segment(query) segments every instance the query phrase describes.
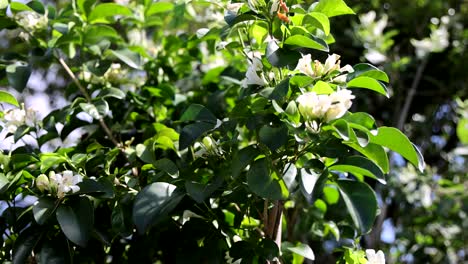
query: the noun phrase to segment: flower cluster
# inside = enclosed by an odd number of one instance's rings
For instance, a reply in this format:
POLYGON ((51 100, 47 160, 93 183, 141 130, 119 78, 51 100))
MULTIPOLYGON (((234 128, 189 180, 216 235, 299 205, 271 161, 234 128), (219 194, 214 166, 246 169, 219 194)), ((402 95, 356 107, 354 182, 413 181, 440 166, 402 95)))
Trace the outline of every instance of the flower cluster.
POLYGON ((356 97, 350 93, 351 91, 344 89, 332 93, 328 95, 324 94, 318 94, 314 92, 307 92, 301 95, 297 99, 299 112, 303 116, 306 121, 321 120, 328 122, 336 119, 342 117, 351 106, 353 101, 350 101, 356 97))
POLYGON ((384 253, 380 250, 377 252, 376 253, 374 249, 367 249, 366 252, 366 256, 368 261, 367 264, 385 264, 385 258, 384 253))
POLYGON ((57 174, 51 170, 48 177, 44 174, 39 175, 36 180, 36 187, 41 191, 48 191, 55 195, 59 198, 63 198, 67 193, 74 193, 79 192, 80 188, 77 184, 83 181, 82 175, 75 174, 71 171, 67 170, 62 172, 62 174, 57 174))
POLYGON ((48 23, 47 12, 44 16, 36 12, 32 11, 23 11, 16 14, 15 17, 16 22, 24 29, 29 32, 41 31, 47 28, 48 23))
POLYGON ((327 76, 332 77, 332 82, 341 83, 346 82, 346 76, 345 72, 354 72, 353 68, 349 65, 345 65, 344 67, 340 67, 340 56, 336 54, 329 55, 324 64, 317 60, 312 63, 312 59, 310 54, 308 54, 299 59, 296 69, 300 72, 310 77, 315 78, 321 78, 327 76))
POLYGON ((5 127, 9 133, 15 133, 19 126, 26 125, 31 127, 35 125, 37 118, 37 112, 34 110, 30 108, 26 109, 24 107, 21 109, 11 109, 6 111, 3 117, 2 123, 3 121, 5 127))
POLYGON ((431 32, 430 37, 425 38, 421 40, 411 39, 411 44, 415 47, 416 51, 416 55, 418 58, 422 58, 433 52, 440 52, 446 49, 449 45, 449 33, 447 29, 447 25, 449 24, 450 20, 448 16, 441 17, 442 24, 437 28, 431 28, 431 32))

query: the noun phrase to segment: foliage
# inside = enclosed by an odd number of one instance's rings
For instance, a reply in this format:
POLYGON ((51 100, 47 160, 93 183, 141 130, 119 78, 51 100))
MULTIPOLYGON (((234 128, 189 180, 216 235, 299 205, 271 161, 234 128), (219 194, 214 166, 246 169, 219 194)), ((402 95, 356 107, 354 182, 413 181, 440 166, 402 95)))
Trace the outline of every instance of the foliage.
POLYGON ((377 196, 371 186, 385 183, 390 167, 387 149, 397 152, 422 172, 424 165, 420 152, 399 129, 378 125, 374 117, 361 109, 360 100, 373 92, 388 97, 390 80, 384 71, 365 62, 341 67, 339 57, 332 51, 335 40, 332 28, 336 16, 355 14, 342 0, 322 0, 311 5, 304 1, 249 1, 245 3, 169 2, 136 1, 123 5, 82 0, 60 7, 46 6, 36 1, 26 3, 0 1, 0 26, 24 39, 25 43, 0 58, 0 79, 19 92, 23 93, 34 68, 60 65, 69 82, 63 89, 69 104, 38 121, 31 110, 19 104, 9 92, 0 92, 0 102, 18 107, 0 112, 8 137, 24 144, 0 153, 0 194, 7 207, 1 214, 3 237, 1 258, 15 262, 105 262, 218 263, 242 259, 242 263, 260 263, 279 260, 285 263, 299 263, 335 251, 341 261, 367 262, 360 244, 361 237, 371 231, 378 212, 377 196), (76 130, 85 131, 73 146, 44 151, 54 141, 63 142, 76 130), (333 241, 332 249, 328 252, 320 245, 325 241, 333 241), (24 199, 33 199, 36 203, 23 206, 16 203, 24 199), (213 19, 224 13, 224 21, 213 19))

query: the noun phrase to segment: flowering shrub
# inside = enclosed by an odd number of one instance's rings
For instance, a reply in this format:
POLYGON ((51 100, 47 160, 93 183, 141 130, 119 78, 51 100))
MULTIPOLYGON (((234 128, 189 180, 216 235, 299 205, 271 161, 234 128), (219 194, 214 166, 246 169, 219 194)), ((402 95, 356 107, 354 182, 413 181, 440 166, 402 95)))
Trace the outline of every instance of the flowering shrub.
MULTIPOLYGON (((366 261, 359 246, 360 238, 371 230, 378 211, 377 198, 369 183, 386 183, 385 174, 389 173, 387 150, 396 151, 420 170, 425 166, 420 153, 402 132, 392 127, 378 127, 373 117, 352 103, 354 88, 387 96, 388 76, 378 68, 364 63, 340 67, 339 55, 330 52, 333 37, 330 32, 330 23, 335 16, 355 14, 343 1, 323 0, 313 4, 256 0, 232 5, 208 3, 134 1, 127 5, 78 1, 58 10, 35 1, 24 4, 13 2, 7 5, 15 16, 1 15, 14 29, 26 29, 17 15, 25 10, 48 18, 43 31, 30 33, 29 48, 43 53, 48 64, 60 65, 69 80, 65 94, 70 102, 66 107, 51 112, 36 126, 19 134, 8 127, 22 125, 24 118, 9 118, 9 110, 2 114, 10 136, 16 141, 27 135, 33 136, 38 144, 0 153, 0 187, 3 200, 10 205, 2 214, 7 223, 2 228, 5 238, 0 257, 20 264, 29 259, 46 263, 53 260, 59 262, 216 263, 241 261, 245 263, 300 263, 307 259, 314 260, 323 249, 308 242, 331 236, 335 239, 340 263, 354 257, 360 263, 384 263, 382 252, 368 252, 366 261), (214 21, 211 29, 195 29, 197 12, 204 8, 224 10, 224 22, 214 21), (85 131, 73 146, 58 148, 51 152, 41 152, 41 147, 56 139, 65 140, 73 130, 85 131), (19 195, 36 197, 36 203, 24 207, 11 205, 19 195), (139 44, 127 36, 142 37, 139 44), (200 61, 210 63, 209 67, 201 67, 200 61)), ((8 61, 7 78, 13 88, 22 91, 28 80, 34 61, 8 61)), ((18 102, 9 93, 1 92, 0 101, 18 106, 18 102)))

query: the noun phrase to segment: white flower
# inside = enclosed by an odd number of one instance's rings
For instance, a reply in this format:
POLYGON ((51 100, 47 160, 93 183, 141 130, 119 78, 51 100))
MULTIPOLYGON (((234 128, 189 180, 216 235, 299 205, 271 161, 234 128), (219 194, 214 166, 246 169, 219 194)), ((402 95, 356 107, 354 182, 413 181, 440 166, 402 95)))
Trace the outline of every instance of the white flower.
POLYGON ((15 133, 18 128, 19 127, 23 125, 27 125, 31 127, 34 126, 37 119, 36 115, 36 111, 30 108, 26 109, 22 108, 24 109, 11 109, 6 111, 4 117, 3 116, 3 121, 8 132, 11 133, 15 133))
POLYGON ((352 105, 352 101, 350 101, 356 97, 351 94, 351 91, 344 89, 333 93, 329 96, 331 103, 331 105, 326 113, 325 117, 325 121, 328 122, 334 120, 343 116, 351 106, 352 105))
POLYGON ((267 84, 267 83, 262 72, 263 66, 263 65, 260 59, 256 57, 254 57, 253 59, 252 57, 252 62, 249 66, 246 73, 246 77, 242 82, 242 87, 246 88, 249 85, 256 85, 263 86, 267 84), (260 72, 260 75, 257 73, 260 72))
POLYGON ((384 253, 380 250, 376 253, 374 249, 367 249, 366 252, 366 256, 368 260, 367 264, 385 264, 385 258, 384 253))
POLYGON ((308 92, 301 95, 297 98, 298 106, 299 111, 306 121, 310 121, 316 119, 324 119, 325 122, 328 122, 338 118, 342 117, 351 106, 353 101, 350 101, 356 97, 351 94, 351 91, 343 89, 328 95, 322 94, 318 95, 314 92, 308 92))
POLYGON ((24 11, 17 13, 15 16, 16 22, 27 31, 31 31, 32 32, 45 29, 47 26, 48 22, 47 13, 44 15, 42 15, 33 11, 24 11))
POLYGON ((303 55, 301 59, 299 59, 296 69, 297 70, 306 75, 311 77, 315 77, 315 75, 311 65, 312 63, 311 55, 309 54, 305 55, 303 55))
POLYGON ((340 56, 336 54, 331 54, 333 55, 328 55, 328 57, 325 62, 324 70, 324 74, 332 72, 335 70, 339 70, 340 68, 340 62, 339 60, 340 56))
POLYGON ((373 49, 368 49, 366 53, 364 55, 366 59, 370 62, 374 64, 379 64, 385 62, 387 59, 387 57, 382 53, 377 50, 373 49))
POLYGON ((376 12, 372 10, 368 12, 368 13, 360 15, 359 18, 360 21, 362 25, 366 27, 371 25, 374 21, 376 17, 376 12))
POLYGON ((433 29, 431 33, 429 38, 425 38, 421 40, 411 39, 411 43, 415 48, 417 57, 421 58, 427 55, 432 52, 440 52, 447 48, 449 44, 449 34, 445 25, 443 25, 436 29, 433 29))
POLYGON ((328 95, 318 95, 314 92, 308 92, 301 95, 297 98, 298 106, 299 111, 303 117, 307 120, 319 119, 323 117, 329 109, 331 105, 330 99, 328 95))
POLYGON ((82 176, 78 174, 74 175, 72 171, 67 170, 60 174, 50 173, 49 177, 50 179, 51 188, 53 188, 57 190, 57 196, 58 198, 62 198, 66 195, 65 194, 70 192, 74 193, 80 191, 80 187, 76 185, 81 182, 82 182, 82 176))

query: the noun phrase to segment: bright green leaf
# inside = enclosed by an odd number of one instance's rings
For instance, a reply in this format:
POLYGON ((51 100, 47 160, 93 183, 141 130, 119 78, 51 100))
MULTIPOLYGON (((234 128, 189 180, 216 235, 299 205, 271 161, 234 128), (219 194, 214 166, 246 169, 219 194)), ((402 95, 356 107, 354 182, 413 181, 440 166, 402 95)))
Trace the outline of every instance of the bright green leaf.
POLYGON ((304 19, 304 24, 310 21, 313 25, 319 28, 328 36, 330 33, 330 23, 328 17, 324 14, 320 12, 310 12, 304 19))
POLYGON ((462 142, 464 144, 468 144, 468 118, 463 118, 458 121, 458 122, 456 130, 457 135, 461 143, 462 142))
POLYGON ((343 0, 320 0, 318 4, 315 7, 313 11, 323 13, 329 17, 330 17, 349 14, 355 14, 353 10, 349 7, 346 4, 343 0))
POLYGON ((361 63, 359 64, 358 64, 353 67, 354 71, 354 72, 348 74, 347 77, 347 81, 349 81, 356 78, 360 76, 365 76, 384 82, 388 83, 389 79, 386 73, 374 66, 370 64, 365 63, 361 63))
POLYGON ((9 93, 5 91, 0 91, 0 103, 2 102, 10 104, 15 106, 19 106, 19 104, 15 97, 9 93))
POLYGON ((382 146, 375 144, 371 143, 367 144, 364 148, 357 143, 351 142, 344 142, 344 144, 345 144, 359 152, 371 160, 377 165, 381 168, 384 173, 388 173, 389 171, 389 163, 387 154, 382 146))
POLYGON ((315 260, 315 256, 312 249, 311 249, 309 245, 301 243, 298 243, 296 246, 292 247, 286 247, 285 249, 301 256, 310 260, 315 260))
POLYGON ((294 46, 298 48, 309 48, 323 51, 328 52, 329 50, 328 46, 325 41, 311 35, 310 36, 300 35, 292 35, 285 40, 284 44, 290 45, 294 46))
POLYGON ((391 127, 379 127, 378 130, 377 135, 371 135, 370 139, 371 143, 378 144, 396 152, 401 155, 409 161, 421 171, 423 171, 425 166, 424 159, 419 151, 401 131, 395 128, 391 127))
POLYGON ((113 3, 101 3, 103 4, 99 4, 93 9, 91 11, 88 18, 88 22, 92 24, 97 23, 110 23, 109 17, 112 17, 117 15, 124 16, 130 16, 132 15, 132 11, 128 8, 124 6, 113 3))
POLYGON ((358 175, 361 175, 373 178, 377 180, 383 184, 385 184, 385 177, 382 171, 375 163, 368 159, 364 157, 360 156, 350 156, 341 160, 329 167, 329 170, 333 170, 343 172, 347 172, 358 175))
POLYGON ((363 88, 367 89, 372 90, 386 96, 387 97, 389 97, 389 95, 384 84, 373 78, 365 76, 361 76, 356 78, 355 78, 348 82, 347 85, 348 88, 363 88))

